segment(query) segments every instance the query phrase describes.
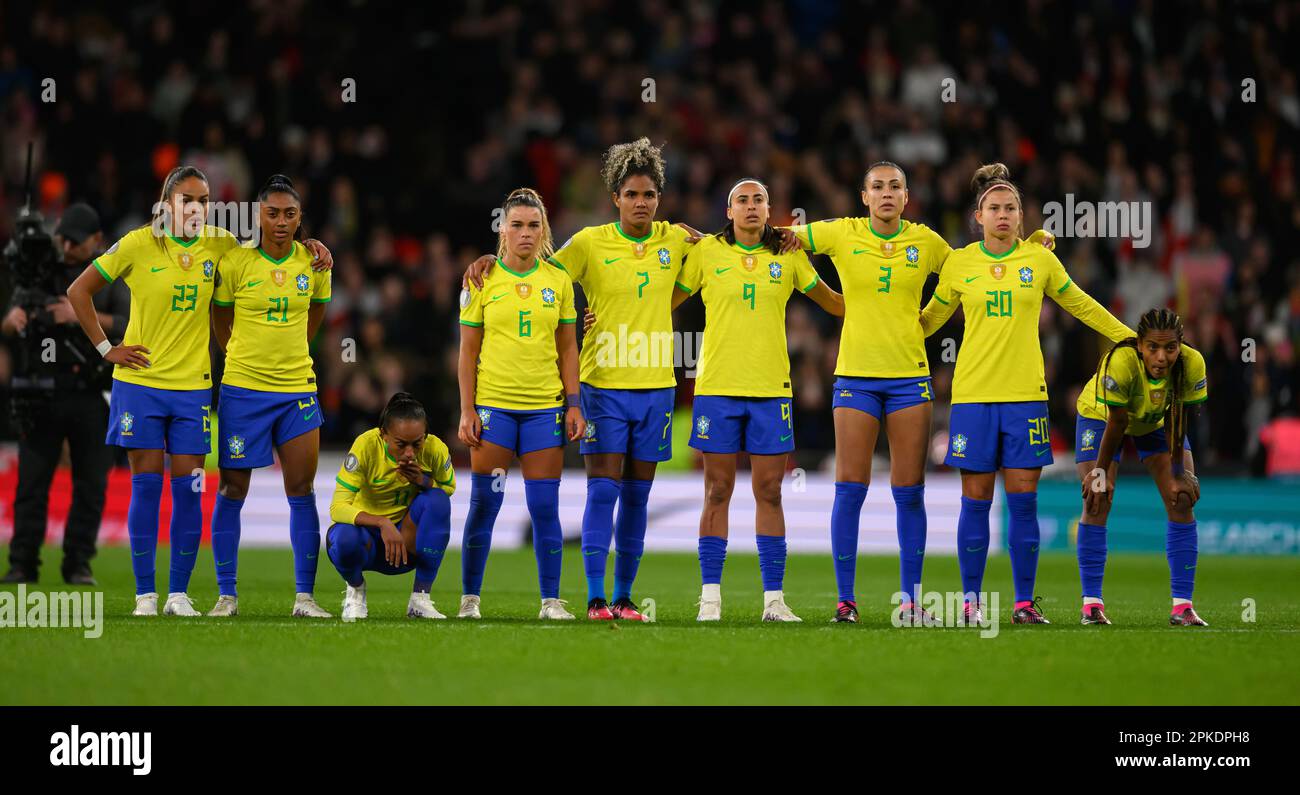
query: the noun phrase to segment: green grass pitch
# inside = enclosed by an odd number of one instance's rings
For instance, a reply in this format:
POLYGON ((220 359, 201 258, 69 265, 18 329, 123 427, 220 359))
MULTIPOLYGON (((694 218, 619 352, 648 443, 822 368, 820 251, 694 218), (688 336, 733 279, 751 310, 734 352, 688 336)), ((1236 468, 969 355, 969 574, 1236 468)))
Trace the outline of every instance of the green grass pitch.
MULTIPOLYGON (((1112 555, 1107 574, 1107 601, 1114 627, 1082 627, 1077 622, 1077 571, 1072 556, 1053 554, 1040 560, 1039 588, 1051 626, 1010 626, 1011 594, 1003 592, 1000 633, 991 639, 966 629, 896 629, 889 624, 890 596, 896 588, 897 562, 890 557, 862 557, 857 591, 863 624, 828 624, 836 594, 829 555, 791 555, 785 592, 802 625, 759 623, 761 591, 756 555, 730 554, 723 584, 724 621, 718 626, 695 623, 699 571, 694 555, 650 553, 643 560, 636 596, 656 598, 657 624, 544 623, 537 620, 536 570, 530 550, 495 552, 489 562, 481 622, 408 620, 403 615, 411 577, 368 576, 370 619, 355 624, 291 619, 292 554, 287 550, 246 549, 240 553, 241 615, 233 619, 134 618, 128 549, 104 549, 96 563, 107 615, 102 638, 86 640, 79 629, 0 628, 0 703, 7 704, 1300 704, 1295 662, 1300 653, 1300 595, 1294 558, 1201 557, 1196 608, 1212 626, 1202 629, 1168 627, 1167 565, 1161 555, 1112 555), (1255 622, 1243 621, 1243 599, 1254 599, 1255 622)), ((459 557, 450 553, 432 595, 442 611, 453 613, 459 600, 459 557)), ((585 602, 585 586, 576 549, 567 548, 562 591, 576 614, 585 602)), ((190 591, 201 611, 209 610, 217 594, 210 556, 205 547, 190 591)), ((958 589, 956 558, 932 556, 926 567, 928 589, 958 589)), ((343 585, 323 558, 316 596, 337 615, 343 585)), ((1001 555, 990 560, 986 588, 1010 588, 1009 560, 1001 555)), ((43 590, 64 590, 57 574, 58 549, 47 549, 43 590)), ((159 586, 165 587, 167 550, 162 548, 159 586)))

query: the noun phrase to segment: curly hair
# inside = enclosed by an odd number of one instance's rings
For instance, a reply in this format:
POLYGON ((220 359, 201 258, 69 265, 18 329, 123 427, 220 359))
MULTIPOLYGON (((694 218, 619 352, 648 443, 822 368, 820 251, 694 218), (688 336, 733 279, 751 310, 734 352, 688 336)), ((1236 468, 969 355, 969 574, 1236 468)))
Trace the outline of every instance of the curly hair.
POLYGON ((604 153, 601 174, 608 190, 612 193, 618 193, 627 179, 633 176, 642 175, 649 177, 659 192, 663 191, 665 184, 665 167, 660 147, 653 146, 648 138, 642 137, 632 142, 613 145, 604 153))

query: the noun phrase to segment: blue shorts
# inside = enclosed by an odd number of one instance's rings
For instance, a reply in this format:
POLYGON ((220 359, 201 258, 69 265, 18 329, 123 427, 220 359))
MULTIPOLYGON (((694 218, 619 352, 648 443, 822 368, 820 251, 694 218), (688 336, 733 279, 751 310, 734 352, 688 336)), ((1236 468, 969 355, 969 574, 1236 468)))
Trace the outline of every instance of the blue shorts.
POLYGON ((518 456, 543 449, 563 446, 566 440, 564 423, 565 409, 559 408, 536 410, 518 410, 504 409, 475 404, 482 427, 481 439, 512 451, 518 456))
POLYGON ((771 455, 788 453, 794 450, 791 398, 751 398, 705 395, 694 398, 693 415, 693 430, 689 446, 707 453, 736 453, 741 451, 758 455, 771 455))
POLYGON ((218 430, 220 437, 219 467, 231 469, 250 469, 271 465, 274 461, 272 450, 290 440, 320 427, 323 421, 315 392, 287 393, 254 390, 224 384, 220 387, 218 410, 218 430))
POLYGON ((931 376, 919 376, 912 378, 877 378, 837 377, 833 389, 833 408, 846 407, 866 412, 879 420, 885 415, 916 405, 932 401, 931 376))
POLYGON ((110 420, 105 443, 130 449, 158 449, 174 455, 207 455, 211 450, 210 420, 211 416, 211 389, 171 390, 143 386, 113 379, 109 410, 110 420))
MULTIPOLYGON (((1102 438, 1107 422, 1078 415, 1076 422, 1076 463, 1097 461, 1102 438)), ((1138 453, 1139 461, 1145 461, 1149 456, 1168 452, 1168 440, 1163 426, 1146 434, 1126 437, 1131 438, 1138 453)), ((1121 439, 1120 448, 1116 451, 1114 461, 1122 461, 1124 444, 1121 439)), ((1183 445, 1184 449, 1191 450, 1188 439, 1184 436, 1183 445)))
POLYGON ((1007 403, 965 403, 952 405, 950 417, 950 442, 945 462, 948 466, 976 472, 991 472, 1001 468, 1039 468, 1053 463, 1048 424, 1048 407, 1046 402, 1032 401, 1007 403))
MULTIPOLYGON (((384 547, 381 531, 375 527, 335 523, 330 525, 325 538, 325 549, 330 550, 330 534, 338 527, 353 527, 362 532, 365 538, 366 560, 361 569, 388 575, 400 575, 415 570, 416 566, 414 555, 408 555, 406 565, 394 566, 386 561, 383 553, 384 547)), ((430 489, 416 496, 412 502, 407 514, 398 526, 399 531, 405 532, 411 523, 418 523, 423 512, 432 508, 437 510, 435 499, 442 503, 441 511, 448 522, 449 531, 450 507, 449 499, 442 496, 435 497, 431 492, 438 491, 439 495, 445 494, 437 489, 430 489)))
POLYGON ((672 418, 675 395, 675 387, 640 390, 605 389, 582 383, 580 387, 580 404, 588 427, 579 447, 581 454, 608 453, 624 454, 635 460, 655 462, 668 461, 672 456, 672 418))

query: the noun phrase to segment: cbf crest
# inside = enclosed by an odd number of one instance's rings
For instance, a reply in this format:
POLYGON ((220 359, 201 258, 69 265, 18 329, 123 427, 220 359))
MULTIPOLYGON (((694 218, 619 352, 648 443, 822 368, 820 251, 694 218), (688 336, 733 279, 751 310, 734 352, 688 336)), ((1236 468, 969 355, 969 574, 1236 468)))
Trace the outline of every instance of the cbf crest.
POLYGON ((487 409, 478 409, 478 416, 481 424, 485 427, 488 425, 491 415, 491 410, 487 409))
POLYGON ((134 416, 129 412, 123 412, 119 419, 119 425, 122 433, 128 435, 132 433, 134 422, 134 416))
POLYGON ((1020 283, 1025 286, 1032 286, 1033 278, 1033 270, 1027 266, 1019 269, 1018 274, 1020 283))
POLYGON ((671 262, 671 256, 670 251, 666 248, 658 248, 657 253, 658 259, 661 265, 665 267, 669 266, 671 262))
POLYGON ((233 458, 238 458, 242 457, 245 449, 245 439, 239 435, 233 435, 228 438, 228 451, 233 458))
POLYGON ((708 417, 701 415, 696 422, 696 434, 698 438, 704 439, 708 438, 707 434, 711 426, 711 423, 708 417))
POLYGON ((310 285, 310 279, 304 272, 297 275, 295 282, 297 290, 301 292, 308 292, 310 285))
POLYGON ((555 303, 555 294, 554 290, 548 287, 543 289, 540 294, 544 304, 551 305, 555 303))
POLYGON ((769 263, 769 274, 771 279, 776 280, 780 280, 782 275, 782 267, 780 263, 776 262, 769 263))
POLYGON ((968 445, 968 441, 964 434, 958 433, 953 436, 951 443, 953 453, 959 455, 963 454, 968 445))
POLYGON ((215 264, 210 260, 203 260, 202 267, 203 273, 205 278, 212 278, 215 270, 215 264))
POLYGON ((914 245, 909 245, 905 250, 905 257, 907 262, 912 265, 918 264, 920 255, 918 247, 914 245))
POLYGON ((1083 432, 1081 439, 1083 450, 1091 449, 1096 438, 1096 433, 1093 429, 1088 429, 1083 432))

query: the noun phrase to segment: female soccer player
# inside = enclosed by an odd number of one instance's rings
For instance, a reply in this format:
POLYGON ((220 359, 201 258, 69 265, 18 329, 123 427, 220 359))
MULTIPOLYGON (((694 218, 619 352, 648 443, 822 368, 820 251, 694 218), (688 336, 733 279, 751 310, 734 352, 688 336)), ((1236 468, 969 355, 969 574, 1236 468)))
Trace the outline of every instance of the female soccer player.
MULTIPOLYGON (((186 592, 200 541, 203 460, 210 448, 211 373, 209 352, 209 308, 218 261, 238 243, 227 230, 205 225, 209 191, 206 177, 197 168, 182 166, 172 169, 164 181, 151 223, 131 231, 91 264, 68 289, 68 296, 84 332, 105 358, 115 364, 106 443, 127 448, 132 477, 128 528, 137 593, 134 616, 157 616, 155 561, 165 453, 169 454, 172 496, 170 584, 164 614, 199 616, 186 592), (131 290, 131 316, 121 346, 109 344, 93 307, 93 295, 120 276, 131 290)), ((330 268, 329 252, 317 242, 310 241, 320 260, 313 268, 330 268)))
POLYGON ((942 271, 935 293, 920 318, 927 337, 941 327, 960 304, 967 322, 954 373, 947 465, 961 469, 963 495, 957 534, 959 564, 966 598, 964 617, 966 624, 982 622, 978 598, 988 553, 990 509, 997 471, 1001 469, 1011 518, 1008 543, 1015 585, 1014 624, 1049 623, 1037 606, 1034 591, 1038 553, 1037 486, 1042 467, 1051 463, 1044 368, 1037 328, 1045 294, 1077 318, 1115 342, 1134 334, 1073 282, 1056 256, 1042 246, 1022 244, 1019 238, 1022 219, 1021 195, 1001 162, 980 167, 971 182, 976 198, 974 218, 983 227, 983 240, 953 252, 942 271))
MULTIPOLYGON (((588 583, 588 619, 645 620, 630 597, 646 538, 648 497, 658 462, 671 459, 671 428, 675 389, 671 308, 672 296, 688 247, 701 237, 693 228, 653 221, 666 178, 662 152, 643 138, 613 146, 605 153, 602 175, 619 215, 618 222, 579 230, 550 260, 581 285, 597 320, 581 352, 580 403, 587 424, 580 448, 585 460, 588 479, 582 534, 583 560, 588 583), (606 601, 605 579, 611 534, 616 548, 613 603, 606 601), (617 522, 613 519, 616 502, 619 507, 617 522)), ((485 256, 468 269, 466 279, 481 290, 483 276, 494 260, 485 256)))
POLYGON ((209 616, 237 615, 236 579, 240 516, 253 469, 273 464, 273 449, 278 453, 289 510, 289 533, 294 556, 296 595, 292 613, 294 617, 331 618, 312 598, 321 538, 314 493, 322 421, 309 345, 321 325, 331 294, 331 274, 311 271, 311 253, 295 240, 301 228, 302 202, 290 179, 277 173, 268 180, 257 196, 260 209, 260 244, 255 248, 242 247, 229 250, 218 263, 218 276, 213 299, 212 318, 217 344, 227 355, 218 404, 220 486, 212 517, 213 550, 220 596, 209 616))
POLYGON ((517 455, 525 482, 525 496, 532 522, 541 596, 540 619, 573 620, 559 596, 563 537, 557 509, 565 440, 577 441, 587 430, 578 396, 578 354, 573 286, 568 276, 547 261, 553 252, 550 228, 541 196, 526 187, 510 193, 502 206, 497 266, 485 278, 482 288, 469 288, 461 294, 459 380, 462 407, 458 436, 471 449, 472 487, 463 540, 463 594, 458 617, 480 618, 480 595, 493 526, 503 498, 505 473, 517 455))
POLYGON ((1166 539, 1173 603, 1170 624, 1186 626, 1207 626, 1191 606, 1197 560, 1197 525, 1192 511, 1200 492, 1186 435, 1185 410, 1208 399, 1205 360, 1199 352, 1184 344, 1182 320, 1169 309, 1151 309, 1140 318, 1135 338, 1124 339, 1107 353, 1098 371, 1083 389, 1077 402, 1076 463, 1081 480, 1084 506, 1078 529, 1077 554, 1083 593, 1082 624, 1111 624, 1103 609, 1102 584, 1107 553, 1106 528, 1125 436, 1132 437, 1140 461, 1146 466, 1164 499, 1167 516, 1166 539))
POLYGON ((763 587, 763 621, 801 622, 783 601, 786 544, 781 489, 788 454, 794 449, 791 404, 791 382, 785 330, 785 306, 794 290, 801 291, 833 315, 844 316, 844 298, 821 282, 803 251, 780 254, 778 233, 768 223, 770 210, 767 186, 755 179, 742 179, 729 191, 726 228, 695 245, 677 284, 673 308, 698 291, 705 305, 707 318, 695 390, 692 447, 702 452, 705 464, 705 501, 700 522, 699 556, 703 585, 698 621, 721 620, 720 583, 727 545, 729 504, 735 482, 738 452, 748 452, 756 507, 755 525, 763 587))
POLYGON ((455 492, 455 476, 447 446, 438 437, 427 433, 427 417, 423 406, 406 392, 394 393, 381 414, 379 426, 358 436, 339 470, 329 513, 333 522, 326 535, 327 554, 347 584, 342 610, 343 622, 368 618, 364 570, 393 575, 416 570, 414 584, 407 608, 408 618, 445 619, 428 595, 438 573, 450 535, 450 496, 455 492))

